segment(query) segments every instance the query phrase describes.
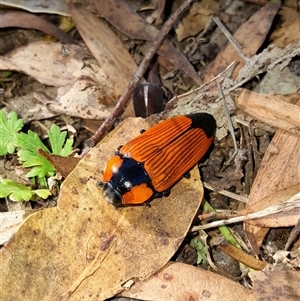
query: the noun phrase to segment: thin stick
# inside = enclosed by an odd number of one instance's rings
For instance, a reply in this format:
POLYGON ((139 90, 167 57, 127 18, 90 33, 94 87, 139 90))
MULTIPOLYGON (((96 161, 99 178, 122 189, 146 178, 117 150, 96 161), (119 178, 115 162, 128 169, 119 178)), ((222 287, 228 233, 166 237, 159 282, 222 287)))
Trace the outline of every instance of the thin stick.
POLYGON ((244 61, 246 64, 249 59, 245 57, 243 53, 242 52, 241 47, 239 43, 235 38, 226 28, 222 23, 218 17, 213 17, 214 22, 215 22, 223 33, 227 38, 238 53, 239 55, 244 61))
POLYGON ((224 94, 221 86, 220 83, 217 83, 217 85, 219 89, 223 100, 224 110, 225 115, 228 122, 228 126, 230 134, 231 134, 234 145, 234 153, 231 157, 224 165, 230 165, 230 163, 232 160, 236 155, 238 151, 237 143, 236 140, 234 132, 234 128, 232 122, 229 111, 224 94))
POLYGON ((121 116, 125 109, 129 103, 131 95, 135 89, 149 66, 151 60, 158 50, 162 44, 168 33, 180 16, 189 6, 194 0, 186 0, 174 13, 166 22, 161 29, 154 41, 149 51, 146 55, 138 68, 134 77, 127 87, 125 92, 120 98, 114 110, 108 118, 104 122, 97 131, 91 138, 87 140, 85 144, 85 148, 82 155, 88 152, 90 148, 94 146, 98 142, 99 142, 112 127, 116 121, 119 116, 121 116))
POLYGON ((216 245, 218 248, 231 257, 253 269, 258 270, 262 270, 266 267, 267 263, 260 260, 247 253, 233 245, 229 243, 223 238, 221 238, 216 245))
MULTIPOLYGON (((219 190, 217 190, 216 192, 219 194, 223 195, 238 201, 243 203, 247 203, 248 199, 247 197, 238 195, 234 193, 224 190, 217 191, 219 190)), ((203 182, 204 187, 210 190, 214 191, 214 188, 208 183, 203 182)))
POLYGON ((286 202, 268 207, 260 211, 240 216, 236 215, 235 217, 230 218, 226 220, 215 221, 207 224, 198 226, 194 226, 191 230, 191 232, 195 232, 200 230, 214 228, 222 225, 226 225, 234 223, 241 222, 253 219, 258 219, 278 213, 293 210, 295 210, 295 208, 300 208, 300 193, 298 193, 292 197, 288 200, 286 202))

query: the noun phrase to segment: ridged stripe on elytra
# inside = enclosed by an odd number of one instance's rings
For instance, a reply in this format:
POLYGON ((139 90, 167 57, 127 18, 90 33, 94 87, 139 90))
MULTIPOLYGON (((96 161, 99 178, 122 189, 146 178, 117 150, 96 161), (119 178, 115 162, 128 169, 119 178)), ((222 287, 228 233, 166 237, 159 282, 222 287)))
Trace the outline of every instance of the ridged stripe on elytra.
POLYGON ((187 132, 161 151, 146 161, 144 167, 151 179, 153 187, 159 192, 166 190, 180 179, 182 175, 192 168, 201 159, 208 149, 214 137, 207 138, 203 130, 198 128, 192 129, 187 132))
POLYGON ((145 164, 151 165, 151 169, 161 169, 162 165, 167 166, 170 161, 175 160, 177 162, 189 160, 191 159, 186 157, 190 152, 193 156, 198 157, 198 153, 202 152, 201 146, 205 145, 205 141, 208 139, 202 129, 191 129, 163 150, 158 154, 158 153, 149 159, 145 164), (197 138, 197 144, 195 144, 195 140, 188 140, 197 135, 196 140, 197 138), (195 149, 200 149, 196 153, 192 151, 195 149), (182 142, 185 145, 181 145, 182 142))
POLYGON ((127 156, 131 157, 137 161, 142 162, 146 160, 155 153, 166 146, 171 141, 180 135, 184 130, 188 129, 191 123, 191 120, 183 116, 179 116, 169 120, 157 125, 152 128, 129 142, 120 149, 121 153, 127 156))
POLYGON ((188 129, 189 129, 192 122, 191 119, 184 116, 177 116, 161 123, 153 127, 144 133, 130 141, 121 148, 120 151, 125 157, 130 157, 139 162, 145 162, 148 158, 152 156, 158 152, 188 129))
MULTIPOLYGON (((187 159, 190 164, 187 165, 186 162, 178 162, 177 161, 176 166, 172 166, 171 168, 167 166, 164 169, 163 173, 157 176, 152 173, 153 178, 153 186, 156 190, 160 192, 163 191, 171 186, 177 182, 182 176, 184 174, 194 166, 199 161, 201 157, 196 157, 196 161, 194 158, 187 159)), ((174 163, 175 165, 175 160, 174 163)))

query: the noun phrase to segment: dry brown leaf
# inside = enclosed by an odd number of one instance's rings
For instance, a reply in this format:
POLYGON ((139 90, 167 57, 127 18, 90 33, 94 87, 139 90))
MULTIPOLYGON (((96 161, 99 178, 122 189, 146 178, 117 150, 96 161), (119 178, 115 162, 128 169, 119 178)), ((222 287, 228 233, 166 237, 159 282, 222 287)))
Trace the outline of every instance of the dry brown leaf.
POLYGON ((299 287, 300 279, 300 273, 297 271, 288 271, 259 271, 251 272, 249 275, 253 282, 253 294, 254 300, 262 300, 291 301, 300 301, 300 291, 299 287))
POLYGON ((289 44, 292 44, 296 42, 300 39, 300 17, 298 12, 295 8, 287 7, 282 7, 279 12, 280 17, 283 21, 280 27, 273 32, 270 38, 271 41, 279 47, 283 48, 284 47, 289 44))
POLYGON ((58 174, 59 173, 62 177, 66 178, 72 171, 76 166, 79 163, 80 159, 79 157, 68 156, 68 157, 51 154, 47 153, 43 150, 38 148, 37 152, 45 158, 52 164, 58 174))
POLYGON ((5 212, 0 212, 0 244, 2 245, 9 240, 12 235, 14 234, 17 229, 19 225, 23 220, 24 219, 25 211, 23 210, 19 210, 21 211, 5 212))
MULTIPOLYGON (((152 41, 155 39, 159 32, 155 27, 150 24, 136 13, 132 11, 128 4, 122 0, 109 0, 105 1, 94 1, 94 5, 102 16, 109 22, 119 30, 133 39, 152 41)), ((170 41, 166 39, 158 51, 158 54, 173 64, 176 69, 180 69, 190 76, 194 81, 200 85, 202 82, 199 76, 189 61, 170 41)))
MULTIPOLYGON (((100 66, 85 47, 74 45, 63 45, 59 43, 37 42, 18 49, 4 56, 0 57, 0 65, 2 70, 14 70, 25 73, 35 78, 40 82, 57 88, 50 87, 41 91, 35 93, 35 96, 45 103, 50 110, 59 113, 89 119, 100 119, 107 118, 114 107, 118 98, 124 91, 131 78, 129 76, 130 68, 125 72, 113 69, 109 62, 112 58, 111 54, 106 57, 106 53, 112 53, 109 49, 105 47, 105 42, 100 49, 104 55, 100 66), (105 58, 109 60, 105 64, 105 58)), ((133 116, 132 106, 127 112, 127 116, 133 116)), ((103 36, 105 36, 104 30, 102 30, 103 36)), ((117 49, 122 52, 124 49, 117 49)), ((134 68, 135 64, 130 67, 134 68)), ((113 40, 113 32, 111 37, 113 40)))
MULTIPOLYGON (((55 116, 59 115, 59 113, 55 113, 54 111, 50 112, 45 104, 41 102, 36 98, 34 97, 34 93, 32 93, 22 96, 15 96, 12 98, 5 100, 6 106, 1 110, 5 113, 8 114, 12 111, 16 112, 18 116, 22 117, 25 124, 33 120, 38 120, 51 118, 55 116)), ((50 88, 44 92, 49 92, 49 89, 56 90, 55 86, 50 88)))
MULTIPOLYGON (((282 94, 282 96, 289 94, 296 94, 296 92, 299 92, 300 81, 300 77, 296 75, 296 73, 291 71, 289 67, 283 67, 277 64, 272 70, 267 72, 263 77, 258 84, 253 90, 255 92, 265 94, 282 94)), ((294 104, 298 101, 290 103, 294 104)))
MULTIPOLYGON (((239 215, 246 215, 255 212, 257 212, 275 205, 283 204, 300 192, 300 183, 293 185, 277 191, 269 195, 255 203, 247 203, 245 209, 239 212, 239 215)), ((280 212, 269 216, 247 221, 248 224, 254 225, 260 227, 285 227, 292 226, 296 225, 300 215, 300 208, 295 206, 292 210, 292 205, 291 210, 287 211, 280 212)), ((292 201, 291 205, 294 203, 292 201)))
POLYGON ((0 57, 0 62, 1 70, 13 70, 21 72, 33 77, 40 82, 48 85, 57 87, 70 85, 78 77, 84 76, 84 71, 80 71, 84 66, 82 58, 88 54, 87 49, 79 46, 70 45, 65 48, 62 44, 58 43, 40 42, 36 42, 15 50, 6 55, 0 57), (77 59, 81 57, 81 61, 77 59))
POLYGON ((56 14, 68 16, 68 7, 65 1, 59 1, 37 0, 25 0, 27 1, 21 0, 0 0, 1 4, 8 7, 12 7, 20 9, 24 9, 24 10, 37 13, 41 13, 56 14))
MULTIPOLYGON (((262 8, 257 12, 235 32, 234 36, 241 46, 241 50, 243 54, 246 58, 250 58, 255 55, 258 50, 261 46, 269 32, 270 27, 272 26, 273 20, 277 13, 280 7, 280 3, 273 3, 271 2, 262 8)), ((233 61, 237 61, 239 63, 234 72, 232 76, 233 80, 238 76, 239 70, 243 67, 245 63, 234 48, 229 42, 228 44, 217 56, 212 64, 208 69, 203 81, 207 82, 227 68, 233 61)))
POLYGON ((247 290, 238 283, 211 272, 207 271, 203 269, 181 263, 172 263, 146 281, 136 284, 129 291, 124 291, 121 295, 125 297, 135 298, 143 300, 172 301, 192 300, 229 301, 236 301, 245 300, 249 301, 254 300, 252 297, 251 292, 247 290))
POLYGON ((63 43, 69 44, 72 43, 72 39, 63 31, 56 26, 44 19, 34 14, 31 14, 27 12, 19 11, 7 11, 5 10, 0 12, 0 17, 1 21, 0 24, 0 28, 13 27, 17 27, 35 29, 39 30, 45 33, 57 38, 63 43))
POLYGON ((102 121, 96 120, 92 120, 84 119, 82 122, 82 126, 86 129, 92 133, 94 133, 98 130, 102 123, 102 121))
POLYGON ((300 134, 300 107, 289 103, 288 97, 295 99, 295 97, 300 101, 300 93, 296 93, 291 95, 284 95, 285 101, 282 101, 282 95, 270 94, 265 95, 257 93, 244 89, 242 89, 240 94, 235 98, 235 102, 236 106, 254 118, 263 122, 269 125, 289 131, 295 134, 300 134))
MULTIPOLYGON (((108 96, 113 90, 115 94, 115 101, 110 103, 109 99, 102 99, 114 108, 117 100, 122 95, 133 78, 137 69, 137 66, 130 54, 116 35, 104 22, 88 11, 71 4, 69 4, 69 7, 71 15, 81 36, 97 61, 105 77, 106 84, 109 91, 108 96)), ((126 109, 125 116, 134 116, 134 112, 132 102, 130 102, 126 109)), ((91 116, 87 119, 100 119, 98 118, 92 118, 91 116)), ((112 108, 108 111, 111 112, 112 108)))
POLYGON ((177 35, 177 39, 180 41, 190 36, 194 36, 204 29, 207 23, 212 17, 214 15, 218 13, 219 9, 219 4, 212 0, 203 0, 205 1, 197 2, 193 3, 189 11, 189 14, 184 17, 175 30, 177 35))
MULTIPOLYGON (((275 135, 270 144, 263 158, 260 168, 252 186, 247 205, 248 207, 256 206, 256 204, 269 195, 284 189, 290 186, 300 183, 300 159, 299 155, 300 143, 300 138, 298 135, 294 135, 282 130, 277 130, 275 135)), ((244 226, 248 238, 255 252, 258 253, 259 248, 269 228, 262 228, 251 225, 248 221, 245 221, 244 226)), ((282 219, 289 219, 290 217, 286 216, 282 219)), ((300 105, 300 101, 299 103, 296 105, 300 105)))
POLYGON ((123 94, 127 86, 137 70, 137 66, 133 59, 118 37, 114 33, 103 21, 85 9, 74 6, 76 5, 69 4, 71 15, 81 36, 97 61, 108 82, 107 85, 119 96, 123 94))
POLYGON ((123 290, 123 284, 130 279, 146 279, 166 264, 182 242, 199 207, 204 193, 197 168, 192 169, 191 179, 183 179, 172 189, 170 197, 153 200, 150 208, 143 206, 116 209, 106 201, 97 183, 102 177, 103 169, 107 161, 119 144, 124 143, 138 134, 140 129, 149 127, 149 122, 137 118, 126 120, 80 161, 76 167, 62 185, 58 206, 38 212, 27 218, 8 244, 0 252, 0 287, 3 300, 19 300, 21 295, 23 301, 62 300, 104 300, 123 290))
POLYGON ((164 118, 169 118, 172 116, 183 114, 189 114, 201 111, 205 111, 211 113, 217 121, 217 127, 216 137, 219 141, 226 136, 228 132, 227 120, 224 113, 222 97, 219 90, 214 91, 217 84, 223 81, 222 87, 229 109, 232 114, 235 110, 235 106, 231 97, 226 97, 228 95, 259 74, 268 71, 272 71, 274 67, 278 66, 282 67, 289 63, 292 57, 300 55, 300 41, 296 44, 290 45, 283 49, 281 49, 271 45, 262 52, 248 60, 244 67, 240 71, 238 76, 234 82, 231 78, 233 64, 226 69, 226 70, 210 82, 205 84, 194 90, 173 98, 166 104, 166 108, 163 114, 164 118))

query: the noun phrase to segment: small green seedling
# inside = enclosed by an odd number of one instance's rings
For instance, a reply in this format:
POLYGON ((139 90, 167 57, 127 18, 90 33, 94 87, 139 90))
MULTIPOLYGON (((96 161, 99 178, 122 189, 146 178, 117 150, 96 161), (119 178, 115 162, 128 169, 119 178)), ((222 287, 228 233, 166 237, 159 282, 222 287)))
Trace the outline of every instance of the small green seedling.
MULTIPOLYGON (((28 168, 28 167, 32 168, 26 175, 27 178, 38 177, 40 182, 45 180, 45 176, 54 176, 55 171, 51 163, 41 155, 37 151, 38 148, 42 149, 45 153, 51 154, 50 150, 46 147, 37 134, 29 130, 27 134, 23 133, 18 133, 17 138, 18 156, 20 161, 24 162, 22 166, 28 168)), ((73 139, 66 139, 67 132, 60 132, 58 125, 52 125, 48 133, 49 137, 52 154, 66 156, 70 154, 72 150, 73 139)))
POLYGON ((196 249, 197 253, 197 265, 199 265, 201 263, 205 265, 206 263, 207 265, 207 260, 205 246, 202 241, 196 238, 193 238, 190 243, 190 245, 196 249))
MULTIPOLYGON (((11 112, 7 118, 3 111, 0 111, 0 156, 14 153, 16 147, 19 161, 23 162, 23 167, 32 169, 26 174, 26 177, 31 178, 34 182, 36 177, 41 186, 47 187, 47 182, 46 177, 53 176, 55 171, 51 163, 37 152, 37 149, 42 149, 45 153, 64 156, 68 156, 72 152, 73 139, 66 139, 67 131, 61 132, 57 125, 52 125, 48 133, 52 153, 41 140, 37 134, 29 130, 28 133, 19 133, 23 126, 23 120, 17 118, 17 113, 11 112)), ((36 195, 43 198, 47 198, 50 194, 49 190, 45 189, 31 190, 31 188, 7 179, 2 179, 0 185, 0 197, 9 196, 14 200, 30 200, 36 195)))

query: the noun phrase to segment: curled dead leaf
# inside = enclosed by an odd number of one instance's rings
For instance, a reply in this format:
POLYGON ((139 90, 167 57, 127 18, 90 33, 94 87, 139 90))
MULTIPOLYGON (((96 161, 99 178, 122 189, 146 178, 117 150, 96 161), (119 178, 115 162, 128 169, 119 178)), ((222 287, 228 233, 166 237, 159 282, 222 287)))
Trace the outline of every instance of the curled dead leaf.
POLYGON ((34 14, 27 13, 29 12, 6 10, 8 11, 1 11, 0 14, 1 21, 0 28, 13 27, 17 27, 35 29, 45 32, 45 33, 55 37, 60 40, 64 43, 68 44, 72 43, 72 39, 63 31, 56 26, 44 19, 34 14))

